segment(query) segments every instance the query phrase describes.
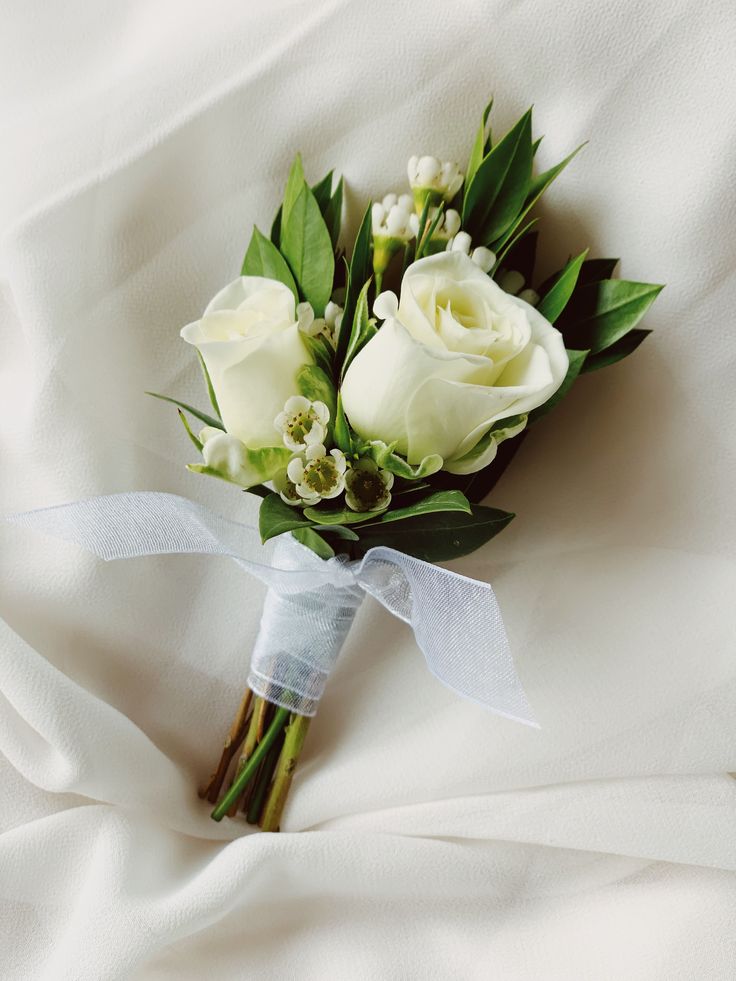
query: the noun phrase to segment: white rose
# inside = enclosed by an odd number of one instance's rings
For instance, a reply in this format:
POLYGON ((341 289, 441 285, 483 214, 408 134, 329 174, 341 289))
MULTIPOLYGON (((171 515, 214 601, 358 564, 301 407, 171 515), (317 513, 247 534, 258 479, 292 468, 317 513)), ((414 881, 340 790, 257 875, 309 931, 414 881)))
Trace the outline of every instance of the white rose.
POLYGON ((287 286, 275 280, 245 276, 237 279, 218 293, 208 305, 201 319, 184 327, 181 332, 182 339, 198 348, 208 369, 226 431, 251 449, 281 445, 281 439, 274 425, 274 419, 283 409, 285 402, 298 391, 297 373, 304 366, 314 361, 303 340, 296 314, 294 295, 287 286))
MULTIPOLYGON (((435 453, 444 458, 443 469, 456 473, 471 473, 487 465, 494 458, 498 439, 487 435, 501 420, 527 413, 546 402, 561 385, 569 362, 561 335, 536 309, 517 297, 505 293, 483 270, 462 252, 443 252, 417 261, 404 273, 397 313, 385 323, 351 363, 342 386, 342 403, 351 425, 362 438, 396 444, 396 450, 414 464, 435 453)), ((499 438, 515 435, 524 425, 503 430, 499 438)))

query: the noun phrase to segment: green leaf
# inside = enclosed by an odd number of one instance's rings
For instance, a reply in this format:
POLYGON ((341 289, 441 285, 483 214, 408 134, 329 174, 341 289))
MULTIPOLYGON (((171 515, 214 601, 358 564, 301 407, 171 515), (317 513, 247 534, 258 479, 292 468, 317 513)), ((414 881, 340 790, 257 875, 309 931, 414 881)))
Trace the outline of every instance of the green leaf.
POLYGON ((261 233, 258 228, 254 227, 252 237, 243 262, 241 274, 245 276, 258 276, 276 280, 287 286, 293 292, 296 303, 299 299, 298 291, 292 274, 286 261, 274 244, 261 233))
POLYGON ((342 404, 341 394, 338 390, 337 397, 337 401, 333 436, 336 446, 348 456, 352 456, 354 449, 350 429, 345 416, 342 404))
POLYGON ((273 220, 269 236, 272 243, 278 248, 280 247, 281 224, 282 218, 283 207, 280 205, 273 220))
POLYGON ((319 534, 309 527, 297 529, 292 531, 292 536, 301 544, 307 547, 323 560, 327 560, 335 556, 335 551, 319 534))
POLYGON ((459 475, 467 475, 491 465, 498 453, 498 448, 504 441, 517 437, 526 427, 528 416, 524 414, 508 417, 497 422, 478 442, 475 446, 461 457, 447 463, 446 468, 449 472, 459 475))
POLYGON ((376 329, 369 319, 367 296, 371 282, 370 278, 364 285, 358 297, 342 370, 344 374, 350 363, 360 350, 376 333, 376 329))
POLYGON ((663 287, 659 285, 619 280, 605 280, 591 283, 577 290, 565 309, 558 325, 563 334, 567 346, 579 349, 587 348, 594 355, 615 343, 638 324, 663 287))
POLYGON ((341 373, 350 340, 357 300, 364 285, 370 279, 372 270, 371 257, 372 233, 371 204, 369 204, 365 212, 356 239, 348 271, 346 297, 341 328, 338 335, 334 364, 336 372, 341 373))
POLYGON ((491 98, 483 113, 481 123, 477 132, 468 162, 465 180, 465 188, 469 186, 481 162, 490 149, 490 140, 491 136, 488 124, 488 120, 493 104, 493 98, 491 98))
POLYGON ((458 490, 436 491, 426 497, 414 501, 408 506, 389 510, 384 512, 377 523, 384 524, 439 512, 455 512, 460 511, 471 515, 471 507, 466 497, 458 490))
POLYGON ((343 200, 344 182, 342 176, 338 182, 335 192, 332 195, 324 212, 325 221, 329 231, 334 250, 337 246, 341 228, 343 200))
POLYGON ((306 518, 318 525, 327 526, 343 526, 364 523, 376 517, 378 513, 384 514, 386 509, 376 512, 359 512, 344 508, 326 508, 322 506, 306 507, 303 512, 306 518))
POLYGON ((168 396, 153 392, 147 391, 145 394, 163 401, 173 404, 186 411, 207 425, 224 431, 224 425, 220 420, 188 404, 168 396))
POLYGON ((331 375, 333 368, 333 352, 331 346, 323 336, 311 336, 301 332, 301 338, 307 349, 315 362, 326 374, 331 375))
POLYGON ((567 350, 569 362, 566 375, 560 387, 547 402, 538 407, 531 412, 529 418, 530 425, 546 414, 567 395, 573 384, 582 370, 589 352, 587 351, 567 350))
POLYGON ((304 365, 297 374, 297 385, 300 394, 312 401, 321 401, 326 405, 330 413, 330 420, 334 422, 336 411, 336 390, 330 378, 324 370, 316 365, 304 365))
POLYGON ((334 256, 330 234, 311 190, 305 184, 288 211, 285 206, 281 235, 281 249, 297 281, 300 292, 313 308, 316 317, 321 317, 331 295, 334 276, 334 256))
POLYGON ((443 458, 436 454, 429 455, 423 458, 418 465, 412 466, 404 458, 393 452, 395 444, 388 444, 378 441, 372 441, 366 449, 366 454, 371 457, 378 466, 406 480, 415 480, 422 479, 440 470, 443 464, 443 458))
POLYGON ((586 259, 583 264, 578 278, 577 289, 589 283, 612 278, 616 268, 620 260, 616 258, 596 258, 592 259, 586 259))
POLYGON ((393 523, 380 522, 360 529, 361 546, 366 550, 376 545, 386 545, 429 562, 447 561, 460 557, 476 550, 505 528, 515 515, 500 510, 472 504, 471 513, 457 512, 433 513, 413 517, 393 523))
POLYGON ((531 108, 481 162, 465 195, 463 206, 463 226, 478 243, 486 244, 495 240, 505 232, 516 218, 527 197, 530 185, 532 158, 531 127, 531 108))
POLYGON ((312 527, 311 522, 304 517, 300 509, 286 504, 277 493, 271 493, 268 497, 264 498, 259 510, 259 531, 263 542, 286 532, 312 527))
POLYGON ((195 349, 196 351, 207 389, 210 402, 218 418, 221 419, 221 414, 212 382, 204 359, 199 349, 195 349))
POLYGON ((320 181, 311 188, 321 212, 325 216, 331 198, 333 177, 334 171, 330 169, 330 172, 320 181))
POLYGON ((530 183, 530 187, 522 208, 515 219, 502 236, 490 246, 497 254, 515 232, 530 211, 538 202, 546 190, 550 185, 582 148, 585 142, 578 147, 561 162, 539 175, 533 178, 530 183))
POLYGON ((283 235, 283 229, 289 218, 295 204, 306 184, 301 155, 297 152, 288 176, 284 194, 284 199, 282 204, 280 224, 281 228, 281 235, 283 235))
POLYGON ((603 351, 595 355, 587 360, 582 370, 586 372, 597 370, 612 365, 633 353, 652 331, 644 329, 636 328, 630 331, 613 344, 603 351))
POLYGON ((192 431, 186 418, 182 410, 178 409, 178 415, 190 439, 199 452, 201 453, 204 445, 192 431))
POLYGON ((588 252, 587 249, 576 257, 570 260, 555 278, 549 289, 542 297, 536 308, 550 323, 554 323, 563 311, 574 291, 582 265, 588 252))

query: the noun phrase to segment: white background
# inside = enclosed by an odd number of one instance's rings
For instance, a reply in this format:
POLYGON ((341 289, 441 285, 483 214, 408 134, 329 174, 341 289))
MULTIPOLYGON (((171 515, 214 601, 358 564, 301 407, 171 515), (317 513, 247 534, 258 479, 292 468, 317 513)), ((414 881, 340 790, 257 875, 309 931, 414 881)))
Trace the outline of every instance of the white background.
POLYGON ((238 269, 254 221, 267 230, 295 150, 314 180, 335 165, 349 181, 348 226, 354 229, 367 197, 399 188, 412 152, 464 160, 486 98, 495 92, 498 133, 534 101, 542 168, 591 140, 545 198, 541 274, 589 244, 593 255, 623 255, 624 277, 668 284, 647 320, 656 332, 630 361, 582 380, 561 408, 532 434, 490 501, 519 515, 504 534, 456 568, 494 583, 519 670, 543 729, 528 730, 457 699, 429 676, 408 630, 369 601, 361 611, 310 735, 281 836, 249 835, 240 824, 213 825, 192 789, 207 774, 240 695, 263 590, 224 559, 154 558, 106 565, 75 548, 14 527, 0 526, 0 821, 0 975, 5 979, 398 979, 721 980, 735 976, 736 786, 727 771, 736 769, 735 537, 736 206, 735 10, 731 2, 387 2, 72 2, 56 5, 36 1, 0 8, 0 217, 5 234, 0 255, 0 512, 7 513, 107 492, 153 488, 185 494, 242 520, 254 514, 245 494, 183 471, 192 451, 172 410, 142 395, 150 387, 203 403, 197 365, 177 332, 238 269))

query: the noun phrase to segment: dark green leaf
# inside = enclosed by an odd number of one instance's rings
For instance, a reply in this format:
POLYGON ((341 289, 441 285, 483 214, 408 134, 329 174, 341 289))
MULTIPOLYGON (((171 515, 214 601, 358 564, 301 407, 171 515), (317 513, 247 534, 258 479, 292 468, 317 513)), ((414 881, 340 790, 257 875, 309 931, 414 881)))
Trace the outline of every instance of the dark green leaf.
POLYGON ((384 524, 433 513, 462 511, 470 515, 471 511, 470 504, 466 498, 460 491, 454 490, 438 491, 419 499, 404 507, 392 509, 384 512, 377 523, 384 524))
POLYGON ((196 351, 207 389, 210 402, 218 418, 222 418, 213 385, 203 357, 200 351, 197 348, 196 351))
POLYGON ((579 349, 588 348, 593 355, 614 344, 640 321, 663 287, 658 285, 619 280, 605 280, 589 284, 577 290, 561 316, 558 326, 562 332, 567 346, 579 349))
POLYGON ((283 208, 280 205, 273 221, 270 232, 270 240, 278 249, 280 246, 280 239, 282 215, 283 208))
POLYGON ((186 411, 207 425, 224 431, 224 425, 220 420, 206 413, 176 399, 154 392, 144 392, 150 396, 162 400, 177 406, 186 411))
POLYGON ((254 227, 252 237, 243 262, 241 273, 245 276, 257 276, 277 280, 287 286, 292 292, 297 303, 299 299, 297 288, 292 274, 286 261, 274 244, 261 233, 258 228, 254 227))
POLYGON ((287 179, 281 213, 281 235, 283 238, 283 230, 289 219, 292 210, 302 190, 306 187, 306 183, 301 156, 298 152, 292 165, 287 179))
POLYGON ((338 182, 335 192, 331 197, 324 212, 324 216, 331 238, 333 248, 336 248, 340 234, 342 218, 343 196, 344 182, 342 176, 338 182))
POLYGON ((612 278, 616 268, 620 260, 612 258, 595 258, 585 260, 582 266, 577 285, 578 288, 589 283, 612 278))
POLYGON ((497 239, 509 228, 516 218, 527 197, 530 185, 532 157, 531 128, 531 108, 481 162, 470 185, 466 190, 463 207, 463 226, 478 243, 486 244, 497 239))
POLYGON ((352 456, 353 450, 352 438, 342 405, 341 393, 338 390, 337 399, 337 403, 333 436, 336 446, 344 452, 347 456, 352 456))
POLYGON ((327 560, 335 556, 335 552, 332 548, 319 534, 309 527, 292 530, 292 535, 296 540, 309 549, 322 559, 327 560))
POLYGON ((331 375, 333 367, 333 354, 331 346, 323 336, 311 336, 301 332, 301 338, 314 360, 322 369, 326 374, 331 375))
POLYGON ((372 228, 371 205, 369 204, 363 217, 355 242, 349 267, 346 298, 341 327, 338 335, 335 359, 335 368, 338 373, 342 370, 350 339, 357 300, 366 282, 370 279, 372 268, 371 258, 372 228))
POLYGON ((555 278, 552 284, 542 297, 537 307, 538 311, 551 323, 555 323, 567 304, 574 291, 580 271, 588 250, 586 249, 583 253, 570 260, 555 278))
MULTIPOLYGON (((482 501, 493 489, 516 454, 527 436, 528 430, 525 430, 514 438, 506 440, 500 444, 495 458, 489 466, 464 478, 464 483, 459 485, 470 501, 476 503, 482 501)), ((455 481, 459 480, 456 476, 455 481)))
POLYGON ((192 431, 186 418, 182 410, 178 409, 178 415, 190 439, 199 452, 201 453, 204 445, 192 431))
POLYGON ((533 423, 546 414, 567 395, 573 384, 582 370, 589 352, 583 351, 567 350, 569 363, 567 372, 561 386, 548 401, 531 412, 529 416, 529 424, 533 423))
POLYGON ((277 493, 270 493, 262 502, 259 512, 259 531, 263 542, 286 532, 311 527, 311 523, 304 516, 300 509, 286 504, 277 493))
POLYGON ((582 371, 587 372, 597 370, 611 365, 632 354, 652 331, 644 329, 636 328, 630 331, 613 344, 603 351, 593 356, 586 361, 582 371))
POLYGON ((512 520, 514 514, 474 504, 470 514, 459 512, 432 513, 389 524, 381 522, 360 528, 361 545, 365 550, 376 545, 386 545, 429 562, 447 561, 460 557, 474 551, 500 532, 512 520))
POLYGON ((497 253, 509 240, 524 220, 526 216, 538 202, 548 187, 582 148, 585 144, 584 142, 562 161, 531 180, 528 194, 518 215, 500 238, 494 241, 490 247, 497 253))
POLYGON ((368 290, 370 286, 370 278, 364 285, 357 299, 354 316, 342 370, 343 374, 347 369, 351 361, 376 332, 374 325, 370 322, 367 299, 368 290))
POLYGON ((332 193, 333 169, 325 177, 311 188, 321 212, 325 217, 332 193))
POLYGON ((468 162, 465 180, 465 188, 469 186, 481 162, 490 149, 491 132, 488 124, 488 120, 493 104, 493 99, 491 98, 483 113, 482 118, 470 155, 468 162))
MULTIPOLYGON (((331 508, 322 505, 318 506, 305 508, 304 513, 309 520, 320 526, 343 526, 363 523, 375 518, 378 512, 358 512, 345 508, 331 508)), ((380 513, 386 513, 384 508, 380 513)))

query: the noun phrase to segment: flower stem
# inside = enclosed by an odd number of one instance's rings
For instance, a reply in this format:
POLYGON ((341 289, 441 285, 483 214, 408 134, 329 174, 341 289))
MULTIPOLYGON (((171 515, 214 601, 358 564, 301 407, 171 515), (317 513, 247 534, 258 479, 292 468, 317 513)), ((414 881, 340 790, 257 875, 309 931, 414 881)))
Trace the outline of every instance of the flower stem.
POLYGON ((264 831, 278 831, 289 790, 311 719, 305 716, 295 715, 286 730, 284 742, 277 766, 273 783, 262 815, 261 826, 264 831))
POLYGON ((211 803, 216 803, 221 788, 232 760, 244 739, 246 732, 248 710, 254 693, 247 687, 237 713, 224 744, 219 763, 206 788, 200 792, 200 797, 205 798, 211 803))
POLYGON ((249 824, 258 824, 264 803, 283 744, 283 729, 269 750, 252 785, 252 793, 247 807, 246 818, 249 824))
POLYGON ((242 792, 253 777, 269 749, 285 725, 289 717, 289 709, 278 708, 268 729, 240 771, 227 793, 213 810, 211 816, 215 821, 219 821, 225 816, 232 805, 236 804, 242 792))

